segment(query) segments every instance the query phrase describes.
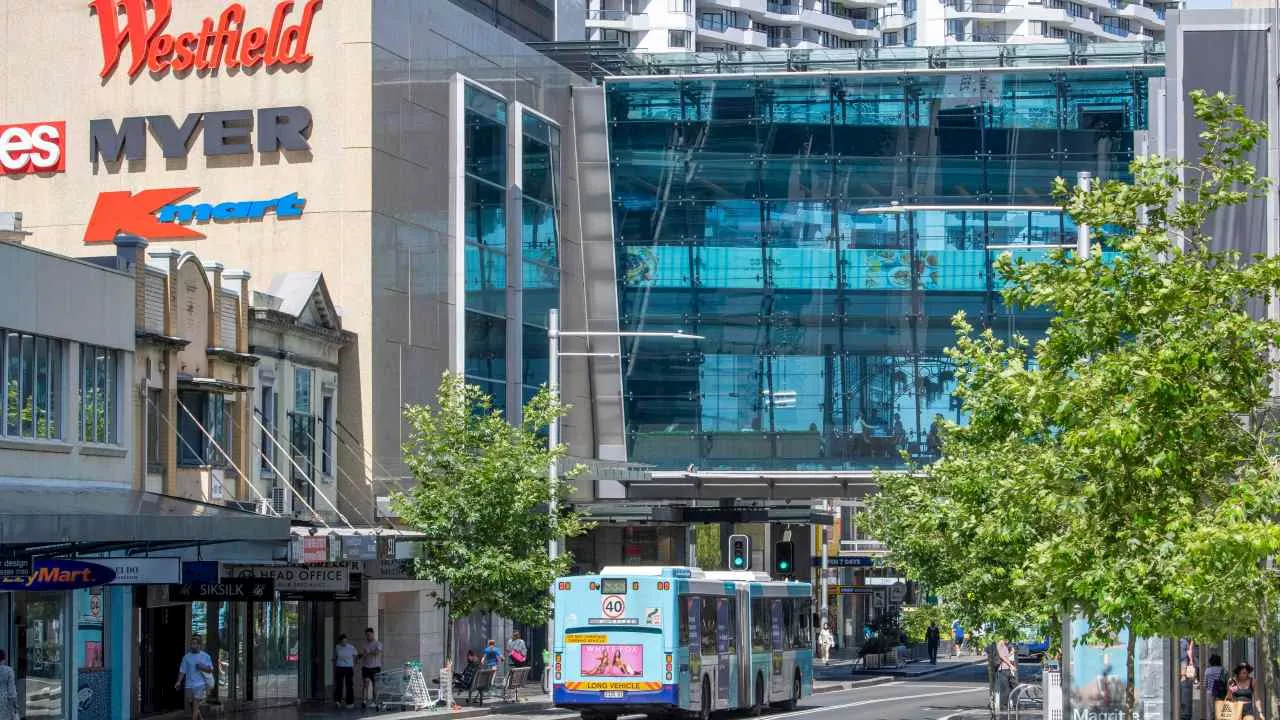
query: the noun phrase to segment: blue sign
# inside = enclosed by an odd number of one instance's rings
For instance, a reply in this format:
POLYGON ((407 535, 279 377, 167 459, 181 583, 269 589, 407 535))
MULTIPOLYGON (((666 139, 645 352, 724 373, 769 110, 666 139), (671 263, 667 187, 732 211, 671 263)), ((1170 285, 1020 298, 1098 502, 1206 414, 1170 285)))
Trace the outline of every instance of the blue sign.
MULTIPOLYGON (((875 562, 873 558, 860 556, 828 556, 828 568, 845 567, 869 567, 874 566, 875 562)), ((812 561, 814 567, 822 567, 822 558, 819 556, 813 556, 812 561)))
POLYGON ((221 578, 221 563, 216 561, 188 561, 182 563, 181 583, 188 585, 204 583, 208 584, 217 584, 221 578))
POLYGON ((85 561, 58 559, 44 559, 33 561, 30 575, 24 578, 18 577, 11 577, 0 580, 0 588, 7 590, 50 591, 79 589, 104 585, 115 579, 115 573, 111 568, 85 561))

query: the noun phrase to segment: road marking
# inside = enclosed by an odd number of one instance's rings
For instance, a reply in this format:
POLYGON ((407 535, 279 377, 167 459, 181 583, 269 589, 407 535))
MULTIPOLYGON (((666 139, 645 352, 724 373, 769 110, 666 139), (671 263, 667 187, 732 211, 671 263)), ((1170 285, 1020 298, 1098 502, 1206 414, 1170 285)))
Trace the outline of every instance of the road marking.
POLYGON ((989 713, 990 709, 970 709, 957 712, 944 716, 937 720, 954 720, 954 719, 965 715, 983 713, 989 713))
POLYGON ((871 699, 838 705, 813 708, 799 711, 776 714, 770 714, 768 718, 784 718, 797 717, 831 711, 847 709, 888 702, 923 699, 981 692, 987 692, 987 688, 981 687, 941 692, 871 699))

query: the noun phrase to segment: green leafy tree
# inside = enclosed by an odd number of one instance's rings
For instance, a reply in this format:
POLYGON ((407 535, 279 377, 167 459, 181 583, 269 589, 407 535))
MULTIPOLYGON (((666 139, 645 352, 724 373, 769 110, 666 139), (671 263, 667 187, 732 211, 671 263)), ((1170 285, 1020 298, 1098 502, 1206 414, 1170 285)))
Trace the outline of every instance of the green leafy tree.
POLYGON ((721 537, 719 525, 711 524, 704 524, 696 527, 694 531, 695 535, 695 542, 696 562, 701 569, 719 569, 723 563, 721 547, 721 537))
POLYGON ((914 607, 904 608, 902 612, 902 628, 909 642, 915 644, 922 644, 926 642, 926 632, 931 623, 936 623, 942 637, 948 634, 953 612, 944 604, 928 604, 914 607))
MULTIPOLYGON (((410 437, 404 448, 405 463, 417 482, 411 490, 393 497, 393 505, 405 523, 427 536, 417 566, 418 575, 447 587, 449 616, 459 619, 475 611, 491 611, 521 623, 544 623, 550 614, 549 588, 556 577, 568 574, 572 559, 566 552, 551 560, 547 549, 550 540, 576 537, 589 528, 580 515, 563 507, 569 491, 564 481, 555 493, 560 510, 553 515, 547 511, 552 492, 548 480, 548 464, 565 456, 565 446, 549 449, 543 431, 567 410, 544 388, 525 405, 522 423, 512 426, 480 387, 466 384, 461 376, 446 373, 439 387, 435 406, 410 406, 404 411, 410 437)), ((581 468, 573 468, 565 477, 572 478, 581 468)))
POLYGON ((1094 228, 1095 245, 1108 249, 1085 258, 1059 251, 1043 262, 1025 262, 1004 254, 996 264, 1009 306, 1052 311, 1048 334, 1033 345, 1018 336, 1004 340, 989 330, 978 333, 959 315, 957 345, 948 352, 958 365, 957 384, 969 424, 945 429, 942 460, 904 476, 886 476, 872 513, 876 529, 890 546, 895 561, 955 603, 966 621, 991 620, 1008 639, 1022 622, 1054 632, 1061 617, 1077 613, 1090 623, 1092 640, 1112 639, 1128 628, 1126 711, 1133 716, 1134 645, 1138 636, 1221 638, 1258 632, 1277 591, 1265 565, 1280 548, 1280 528, 1271 522, 1280 506, 1280 492, 1268 413, 1280 325, 1259 313, 1280 289, 1280 260, 1216 250, 1203 229, 1217 211, 1256 200, 1268 189, 1247 158, 1267 134, 1225 95, 1192 94, 1204 155, 1196 163, 1149 157, 1131 163, 1132 183, 1108 180, 1086 191, 1056 180, 1055 191, 1075 220, 1094 228))

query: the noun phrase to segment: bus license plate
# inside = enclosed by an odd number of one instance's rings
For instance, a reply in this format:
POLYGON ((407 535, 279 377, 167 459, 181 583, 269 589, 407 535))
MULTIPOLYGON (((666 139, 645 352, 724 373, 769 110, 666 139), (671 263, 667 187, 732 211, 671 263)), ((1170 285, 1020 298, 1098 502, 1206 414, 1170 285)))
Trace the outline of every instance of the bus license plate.
POLYGON ((625 695, 625 691, 615 690, 613 691, 604 691, 604 698, 609 699, 622 699, 625 695))

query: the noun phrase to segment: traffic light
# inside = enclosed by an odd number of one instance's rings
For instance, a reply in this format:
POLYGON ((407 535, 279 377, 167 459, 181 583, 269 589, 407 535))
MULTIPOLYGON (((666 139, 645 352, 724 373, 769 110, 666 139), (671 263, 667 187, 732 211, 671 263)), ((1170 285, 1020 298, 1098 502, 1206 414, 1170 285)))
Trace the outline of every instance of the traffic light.
POLYGON ((780 576, 790 576, 795 572, 794 563, 794 543, 791 541, 780 541, 775 544, 774 559, 774 574, 780 576))
POLYGON ((740 534, 735 534, 730 536, 729 540, 730 554, 730 569, 735 570, 748 570, 750 566, 750 542, 748 536, 740 534))

